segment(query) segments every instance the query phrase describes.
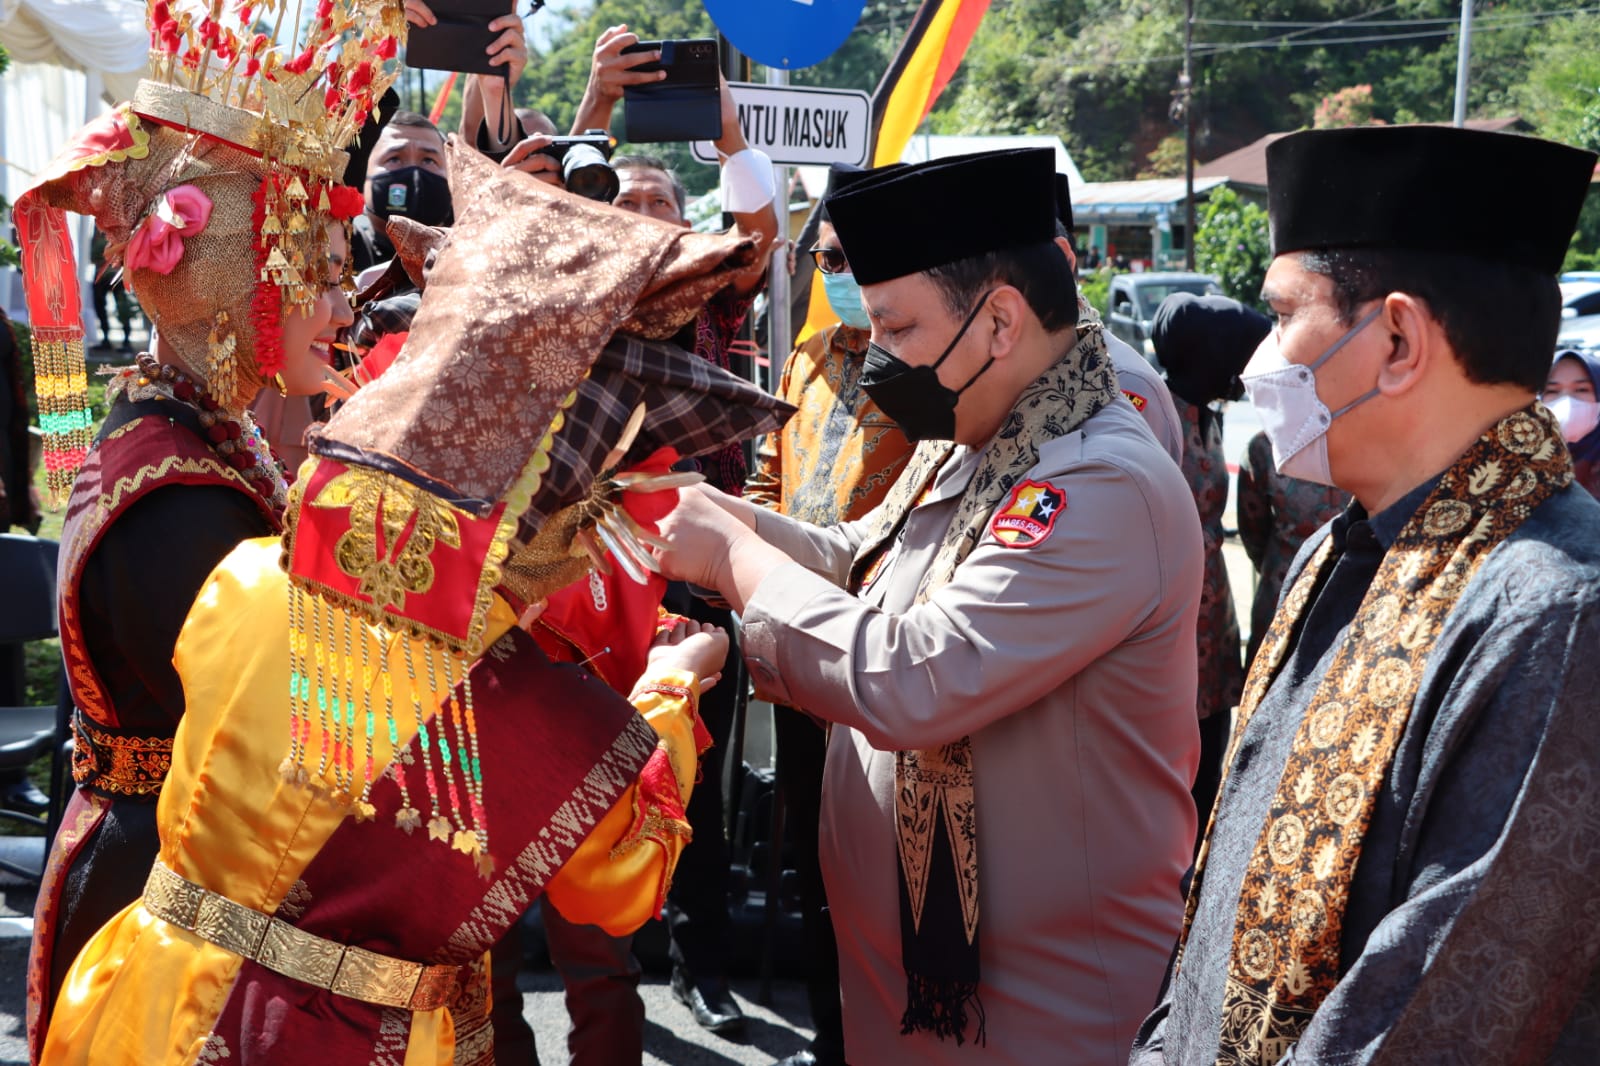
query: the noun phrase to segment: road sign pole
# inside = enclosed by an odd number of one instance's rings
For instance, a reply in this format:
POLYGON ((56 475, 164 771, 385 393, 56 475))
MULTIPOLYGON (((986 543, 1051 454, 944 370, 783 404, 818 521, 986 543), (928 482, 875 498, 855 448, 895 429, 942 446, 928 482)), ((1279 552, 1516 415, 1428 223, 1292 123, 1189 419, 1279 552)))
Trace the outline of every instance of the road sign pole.
MULTIPOLYGON (((792 333, 790 317, 790 276, 787 268, 790 230, 789 205, 789 166, 774 164, 776 195, 774 205, 778 220, 778 239, 774 243, 769 266, 768 303, 769 388, 776 391, 789 350, 792 333)), ((767 68, 767 84, 781 88, 789 85, 789 73, 787 69, 767 68)))

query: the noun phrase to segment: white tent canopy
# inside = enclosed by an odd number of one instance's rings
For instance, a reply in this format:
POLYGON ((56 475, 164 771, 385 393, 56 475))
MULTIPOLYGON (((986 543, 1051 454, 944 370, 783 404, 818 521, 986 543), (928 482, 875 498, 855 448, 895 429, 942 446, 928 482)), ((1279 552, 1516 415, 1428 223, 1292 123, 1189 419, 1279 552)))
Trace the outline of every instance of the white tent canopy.
POLYGON ((17 62, 53 65, 100 76, 106 94, 113 100, 129 99, 146 66, 148 46, 144 4, 139 0, 0 0, 0 42, 17 62))
MULTIPOLYGON (((14 64, 0 78, 0 192, 13 203, 70 137, 89 120, 105 112, 109 103, 130 98, 146 68, 148 45, 143 0, 0 0, 0 42, 10 54, 14 64)), ((17 318, 26 318, 20 283, 14 271, 0 269, 0 308, 17 318)), ((75 230, 86 316, 90 313, 87 250, 92 224, 84 218, 75 230)))

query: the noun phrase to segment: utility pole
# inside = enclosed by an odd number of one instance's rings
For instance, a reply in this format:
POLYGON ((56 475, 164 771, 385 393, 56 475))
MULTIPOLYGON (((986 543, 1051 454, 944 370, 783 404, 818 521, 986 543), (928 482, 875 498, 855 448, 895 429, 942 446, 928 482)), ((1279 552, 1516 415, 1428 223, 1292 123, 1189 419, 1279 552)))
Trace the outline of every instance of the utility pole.
MULTIPOLYGON (((1185 126, 1185 159, 1186 181, 1185 210, 1185 266, 1188 271, 1194 271, 1196 226, 1194 177, 1195 165, 1194 140, 1195 122, 1194 111, 1192 57, 1193 0, 1186 0, 1183 73, 1180 80, 1185 126)), ((1463 0, 1464 6, 1471 0, 1463 0)))
POLYGON ((1464 126, 1466 114, 1471 46, 1472 16, 1472 0, 1462 0, 1458 44, 1457 73, 1454 106, 1453 125, 1458 128, 1464 126))

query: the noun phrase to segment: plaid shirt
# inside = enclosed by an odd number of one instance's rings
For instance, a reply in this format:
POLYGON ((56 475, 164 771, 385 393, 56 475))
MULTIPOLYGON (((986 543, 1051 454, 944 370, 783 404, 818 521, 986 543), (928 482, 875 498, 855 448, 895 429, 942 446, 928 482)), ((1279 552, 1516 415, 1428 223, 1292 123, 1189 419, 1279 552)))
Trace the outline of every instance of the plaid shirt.
MULTIPOLYGON (((685 332, 693 330, 693 353, 724 370, 732 370, 729 345, 735 340, 754 300, 754 292, 740 295, 731 285, 714 296, 685 332)), ((748 468, 742 443, 732 443, 713 451, 686 461, 683 465, 701 472, 712 486, 731 495, 741 495, 748 468)), ((678 341, 688 347, 687 339, 680 334, 678 341)))

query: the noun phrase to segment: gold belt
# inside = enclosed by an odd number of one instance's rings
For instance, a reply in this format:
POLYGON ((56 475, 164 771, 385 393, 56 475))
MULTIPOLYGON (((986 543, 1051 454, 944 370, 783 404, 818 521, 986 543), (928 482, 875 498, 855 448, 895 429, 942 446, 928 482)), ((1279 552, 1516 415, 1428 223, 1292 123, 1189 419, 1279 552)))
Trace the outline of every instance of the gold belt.
POLYGON ((385 956, 351 945, 346 945, 306 932, 277 918, 245 906, 183 878, 157 861, 153 866, 142 897, 145 908, 155 917, 285 976, 362 1002, 417 1011, 433 1010, 447 1005, 455 990, 458 966, 426 965, 385 956))

